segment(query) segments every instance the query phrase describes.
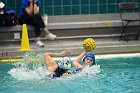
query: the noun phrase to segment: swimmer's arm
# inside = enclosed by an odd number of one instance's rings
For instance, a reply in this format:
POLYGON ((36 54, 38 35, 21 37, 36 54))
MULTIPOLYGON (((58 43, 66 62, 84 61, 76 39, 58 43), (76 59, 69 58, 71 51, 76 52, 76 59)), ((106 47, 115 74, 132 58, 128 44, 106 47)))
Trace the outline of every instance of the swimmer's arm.
POLYGON ((66 56, 68 53, 71 53, 67 50, 65 50, 59 53, 46 52, 44 56, 46 64, 48 65, 48 70, 52 72, 55 71, 58 66, 56 62, 54 61, 52 57, 66 56))
POLYGON ((81 66, 80 62, 85 55, 86 55, 86 51, 84 51, 74 60, 73 64, 75 68, 82 68, 82 64, 81 66))
POLYGON ((58 66, 57 64, 50 55, 52 54, 50 53, 45 53, 44 57, 45 59, 45 61, 48 66, 48 70, 52 72, 54 72, 58 66))
POLYGON ((44 53, 52 57, 64 57, 71 52, 68 50, 64 50, 64 51, 57 53, 50 52, 44 53))

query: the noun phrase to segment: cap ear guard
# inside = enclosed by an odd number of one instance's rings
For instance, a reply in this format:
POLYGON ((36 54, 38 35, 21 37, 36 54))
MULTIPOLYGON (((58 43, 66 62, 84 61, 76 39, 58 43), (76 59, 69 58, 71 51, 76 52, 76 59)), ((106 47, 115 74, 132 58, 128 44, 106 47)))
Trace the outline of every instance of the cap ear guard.
POLYGON ((65 69, 71 69, 72 65, 72 60, 69 58, 65 57, 61 60, 60 60, 58 64, 60 68, 65 69))

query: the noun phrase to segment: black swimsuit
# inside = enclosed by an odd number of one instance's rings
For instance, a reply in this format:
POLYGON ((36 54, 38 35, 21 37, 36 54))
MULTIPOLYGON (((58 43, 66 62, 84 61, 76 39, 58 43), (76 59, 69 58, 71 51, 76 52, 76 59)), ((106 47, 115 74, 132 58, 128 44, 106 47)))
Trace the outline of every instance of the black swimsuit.
POLYGON ((64 74, 62 73, 65 73, 68 71, 65 69, 63 69, 59 67, 54 71, 53 77, 55 78, 56 77, 60 77, 64 74))
MULTIPOLYGON (((67 72, 67 69, 63 69, 59 67, 54 71, 53 78, 60 77, 65 73, 67 72)), ((80 69, 75 69, 74 71, 70 73, 69 71, 68 74, 77 74, 81 72, 82 70, 82 68, 78 68, 80 69)))

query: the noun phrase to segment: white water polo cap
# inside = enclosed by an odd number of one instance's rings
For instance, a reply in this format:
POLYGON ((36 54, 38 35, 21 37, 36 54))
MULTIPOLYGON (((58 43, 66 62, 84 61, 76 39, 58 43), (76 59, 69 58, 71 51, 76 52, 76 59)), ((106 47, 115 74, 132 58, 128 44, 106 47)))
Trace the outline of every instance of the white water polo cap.
POLYGON ((72 67, 72 60, 70 59, 71 58, 65 57, 61 60, 60 60, 58 64, 60 68, 65 69, 71 69, 72 67))

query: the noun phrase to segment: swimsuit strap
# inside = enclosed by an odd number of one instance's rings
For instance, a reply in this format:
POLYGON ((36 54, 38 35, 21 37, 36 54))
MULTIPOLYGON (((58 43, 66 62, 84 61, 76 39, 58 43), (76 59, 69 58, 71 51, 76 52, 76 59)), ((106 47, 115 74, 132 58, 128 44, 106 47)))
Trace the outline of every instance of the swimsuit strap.
POLYGON ((79 69, 75 69, 72 73, 73 74, 77 74, 81 72, 82 70, 82 68, 77 68, 79 69))

